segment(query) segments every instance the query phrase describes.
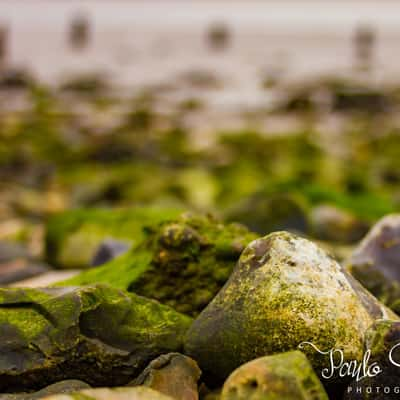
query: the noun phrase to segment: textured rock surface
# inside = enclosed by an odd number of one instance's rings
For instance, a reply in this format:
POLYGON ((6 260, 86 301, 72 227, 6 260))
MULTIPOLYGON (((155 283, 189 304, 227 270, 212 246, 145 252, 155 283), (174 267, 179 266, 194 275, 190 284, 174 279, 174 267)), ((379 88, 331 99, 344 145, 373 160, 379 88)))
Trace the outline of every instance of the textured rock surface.
POLYGON ((368 289, 378 298, 396 312, 400 312, 400 214, 393 214, 385 217, 378 222, 371 230, 354 252, 347 263, 352 274, 368 289))
POLYGON ((176 400, 198 400, 198 387, 197 383, 200 377, 201 372, 196 362, 188 357, 178 353, 170 353, 159 357, 151 362, 147 368, 140 374, 141 375, 129 384, 133 386, 140 385, 146 386, 170 396, 176 400))
POLYGON ((192 320, 157 302, 111 288, 104 285, 76 288, 28 289, 0 289, 0 390, 6 392, 40 389, 44 386, 63 379, 80 379, 93 386, 125 384, 138 374, 153 359, 161 354, 181 350, 184 335, 192 320))
MULTIPOLYGON (((313 243, 307 240, 285 232, 278 232, 256 240, 247 246, 229 280, 223 288, 195 321, 188 332, 185 344, 186 353, 196 360, 203 372, 220 381, 240 365, 257 357, 296 349, 301 342, 308 341, 324 351, 334 348, 343 348, 345 360, 362 359, 364 333, 376 318, 387 317, 386 310, 352 278, 344 272, 336 262, 313 243)), ((317 371, 321 371, 329 360, 315 351, 311 346, 305 346, 304 350, 317 371)))
POLYGON ((90 386, 84 382, 76 380, 67 380, 58 382, 36 392, 30 393, 8 394, 0 394, 0 400, 36 400, 41 399, 48 396, 56 394, 66 394, 78 391, 79 390, 90 388, 90 386))
POLYGON ((259 358, 243 365, 233 372, 225 382, 222 393, 221 400, 328 400, 328 397, 322 385, 307 359, 305 355, 299 351, 294 351, 276 355, 259 358))
POLYGON ((191 214, 183 214, 172 222, 151 225, 147 229, 148 238, 138 247, 102 266, 84 272, 60 285, 79 285, 100 282, 108 283, 116 287, 129 290, 143 296, 155 299, 174 308, 178 311, 191 315, 195 315, 205 307, 212 299, 229 277, 242 251, 248 243, 256 237, 243 226, 235 224, 224 224, 210 217, 191 214))
POLYGON ((89 389, 81 391, 68 395, 58 395, 46 397, 44 400, 173 400, 172 398, 146 387, 138 387, 134 388, 116 388, 110 389, 106 388, 94 389, 89 389))

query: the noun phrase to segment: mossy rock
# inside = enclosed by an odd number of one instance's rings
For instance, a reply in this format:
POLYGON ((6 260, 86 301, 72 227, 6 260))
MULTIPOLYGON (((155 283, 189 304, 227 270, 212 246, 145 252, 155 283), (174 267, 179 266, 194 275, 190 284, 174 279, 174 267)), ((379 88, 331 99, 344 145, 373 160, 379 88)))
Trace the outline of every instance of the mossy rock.
POLYGON ((110 388, 88 389, 77 392, 67 395, 58 395, 46 397, 44 400, 173 400, 173 398, 146 387, 126 388, 121 387, 119 388, 110 388))
MULTIPOLYGON (((246 362, 258 357, 297 349, 302 342, 311 342, 323 351, 339 348, 343 350, 345 360, 360 360, 363 355, 363 345, 365 332, 375 319, 389 316, 386 309, 356 281, 342 270, 338 263, 313 243, 307 240, 286 232, 276 232, 249 244, 240 257, 238 264, 225 286, 197 318, 187 333, 185 344, 185 353, 195 359, 210 381, 219 382, 224 379, 236 368, 246 362)), ((328 357, 320 355, 312 346, 304 345, 303 349, 318 374, 330 363, 328 357)))
POLYGON ((228 279, 243 249, 256 235, 250 232, 243 226, 236 224, 223 224, 219 221, 211 217, 186 213, 173 221, 148 226, 146 230, 148 237, 139 246, 127 253, 99 267, 83 272, 77 276, 58 285, 81 285, 102 282, 157 300, 172 307, 178 311, 191 315, 196 315, 208 304, 228 279))
POLYGON ((400 214, 391 214, 378 221, 356 249, 347 262, 347 266, 354 277, 358 280, 380 300, 391 308, 394 312, 400 312, 400 271, 399 267, 400 263, 400 214))
POLYGON ((201 375, 201 372, 196 362, 191 358, 178 353, 170 353, 161 356, 151 362, 141 374, 133 381, 128 386, 146 386, 172 397, 176 400, 198 400, 198 381, 201 375))
POLYGON ((149 361, 161 354, 181 350, 183 337, 191 322, 190 318, 186 317, 159 303, 103 285, 79 287, 36 289, 0 289, 0 391, 10 392, 40 389, 44 386, 65 379, 77 379, 82 380, 93 386, 125 384, 142 371, 149 361))
POLYGON ((51 217, 48 222, 45 240, 47 261, 52 265, 61 268, 87 268, 91 266, 91 261, 98 247, 104 239, 110 238, 123 240, 135 246, 145 237, 144 226, 153 223, 158 223, 176 218, 182 212, 175 209, 143 208, 138 207, 130 209, 83 209, 66 211, 51 217))
POLYGON ((305 355, 299 351, 294 351, 285 353, 259 358, 243 365, 233 372, 226 381, 223 388, 221 400, 328 400, 328 397, 322 385, 305 355))

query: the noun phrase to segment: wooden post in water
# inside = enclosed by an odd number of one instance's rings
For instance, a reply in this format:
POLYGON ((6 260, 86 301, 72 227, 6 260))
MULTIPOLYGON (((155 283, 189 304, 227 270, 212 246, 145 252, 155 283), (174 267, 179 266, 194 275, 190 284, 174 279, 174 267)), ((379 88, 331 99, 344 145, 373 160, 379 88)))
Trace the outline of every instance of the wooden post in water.
POLYGON ((210 26, 207 33, 209 46, 214 50, 223 50, 227 48, 230 43, 231 38, 231 34, 229 28, 226 24, 219 22, 221 23, 215 23, 210 26))
POLYGON ((88 18, 85 15, 81 14, 74 17, 71 22, 70 26, 69 35, 69 42, 72 48, 79 50, 83 49, 87 47, 90 39, 90 23, 88 18))
POLYGON ((376 35, 374 29, 370 26, 366 25, 362 25, 357 27, 354 38, 355 54, 355 60, 356 68, 362 71, 370 71, 373 65, 375 43, 376 41, 376 35))
POLYGON ((5 67, 7 62, 8 50, 8 27, 4 24, 0 24, 0 70, 3 70, 5 67))

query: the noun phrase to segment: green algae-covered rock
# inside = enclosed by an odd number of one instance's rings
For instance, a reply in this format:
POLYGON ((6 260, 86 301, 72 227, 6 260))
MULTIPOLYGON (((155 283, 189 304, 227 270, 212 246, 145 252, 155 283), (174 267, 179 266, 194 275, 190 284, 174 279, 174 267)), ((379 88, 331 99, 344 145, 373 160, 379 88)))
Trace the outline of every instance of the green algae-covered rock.
POLYGON ((370 231, 353 253, 347 263, 350 271, 360 282, 380 300, 396 312, 400 312, 400 214, 391 214, 381 219, 370 231))
POLYGON ((160 356, 151 362, 146 368, 135 380, 130 383, 130 386, 146 386, 170 396, 176 400, 198 400, 198 382, 201 372, 196 362, 189 357, 183 355, 178 353, 171 353, 160 356))
MULTIPOLYGON (((197 361, 201 369, 214 380, 220 381, 228 376, 232 371, 243 363, 258 357, 296 349, 304 341, 311 342, 324 352, 334 348, 343 350, 345 360, 358 360, 362 359, 364 334, 375 319, 387 315, 385 309, 351 277, 342 270, 339 264, 313 243, 307 240, 285 232, 278 232, 256 240, 249 244, 240 257, 238 264, 225 286, 199 316, 188 331, 185 346, 186 353, 197 361)), ((328 365, 327 356, 322 356, 311 346, 304 345, 303 347, 315 369, 319 372, 328 365)))
POLYGON ((143 296, 153 298, 172 307, 178 311, 191 315, 195 315, 207 305, 227 280, 244 247, 257 236, 241 225, 235 224, 224 224, 208 216, 196 215, 186 213, 172 221, 148 226, 146 230, 148 237, 143 243, 131 251, 99 267, 86 271, 75 277, 60 284, 73 285, 91 284, 98 282, 105 282, 116 287, 129 290, 143 296))
POLYGON ((0 391, 10 392, 39 389, 45 385, 65 379, 80 379, 93 386, 125 384, 140 373, 147 363, 159 355, 173 351, 179 351, 182 347, 183 337, 192 320, 159 303, 103 285, 77 288, 72 287, 44 289, 0 289, 0 391))
POLYGON ((299 351, 290 352, 259 358, 243 365, 234 371, 229 377, 225 383, 223 388, 221 400, 328 400, 328 397, 322 385, 307 359, 305 355, 299 351))
POLYGON ((76 380, 66 380, 64 381, 58 382, 48 386, 47 387, 36 392, 30 393, 6 394, 0 394, 0 400, 36 400, 56 394, 65 394, 74 392, 88 388, 90 388, 90 386, 84 382, 76 380))
POLYGON ((120 239, 134 246, 141 242, 145 235, 143 227, 149 224, 154 224, 175 219, 182 212, 175 209, 139 208, 128 209, 84 209, 67 211, 53 216, 48 222, 45 240, 46 244, 46 256, 51 265, 61 268, 87 268, 91 266, 91 261, 99 245, 107 238, 120 239))
POLYGON ((173 398, 160 393, 147 387, 124 388, 109 388, 87 389, 67 395, 58 395, 46 397, 44 400, 173 400, 173 398))

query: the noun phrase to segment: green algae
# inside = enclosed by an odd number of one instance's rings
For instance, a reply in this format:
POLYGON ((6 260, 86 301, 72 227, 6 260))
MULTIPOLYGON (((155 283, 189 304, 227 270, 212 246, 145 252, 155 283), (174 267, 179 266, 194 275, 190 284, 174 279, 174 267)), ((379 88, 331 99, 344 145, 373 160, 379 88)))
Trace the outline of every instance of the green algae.
POLYGON ((290 352, 259 358, 243 365, 233 372, 225 383, 222 392, 221 400, 329 400, 322 385, 307 359, 305 355, 298 351, 290 352))
POLYGON ((64 268, 88 268, 95 251, 101 242, 108 237, 127 240, 134 246, 139 244, 145 236, 143 228, 148 223, 158 223, 176 218, 181 213, 177 209, 145 208, 136 207, 129 209, 92 209, 70 210, 51 217, 47 225, 46 238, 45 237, 47 259, 52 265, 64 268))
POLYGON ((193 214, 183 214, 173 221, 150 225, 146 227, 147 239, 141 244, 127 253, 99 267, 88 270, 58 285, 81 285, 102 282, 148 297, 153 298, 179 311, 189 315, 195 315, 205 307, 227 280, 242 250, 256 236, 241 225, 235 224, 223 224, 212 217, 193 214))
POLYGON ((0 345, 0 390, 5 391, 30 389, 38 389, 48 384, 65 379, 80 379, 92 385, 114 385, 126 383, 142 370, 148 362, 164 352, 179 351, 182 347, 183 337, 191 322, 190 318, 186 317, 159 303, 103 285, 94 286, 42 289, 0 289, 0 329, 3 341, 0 345))

